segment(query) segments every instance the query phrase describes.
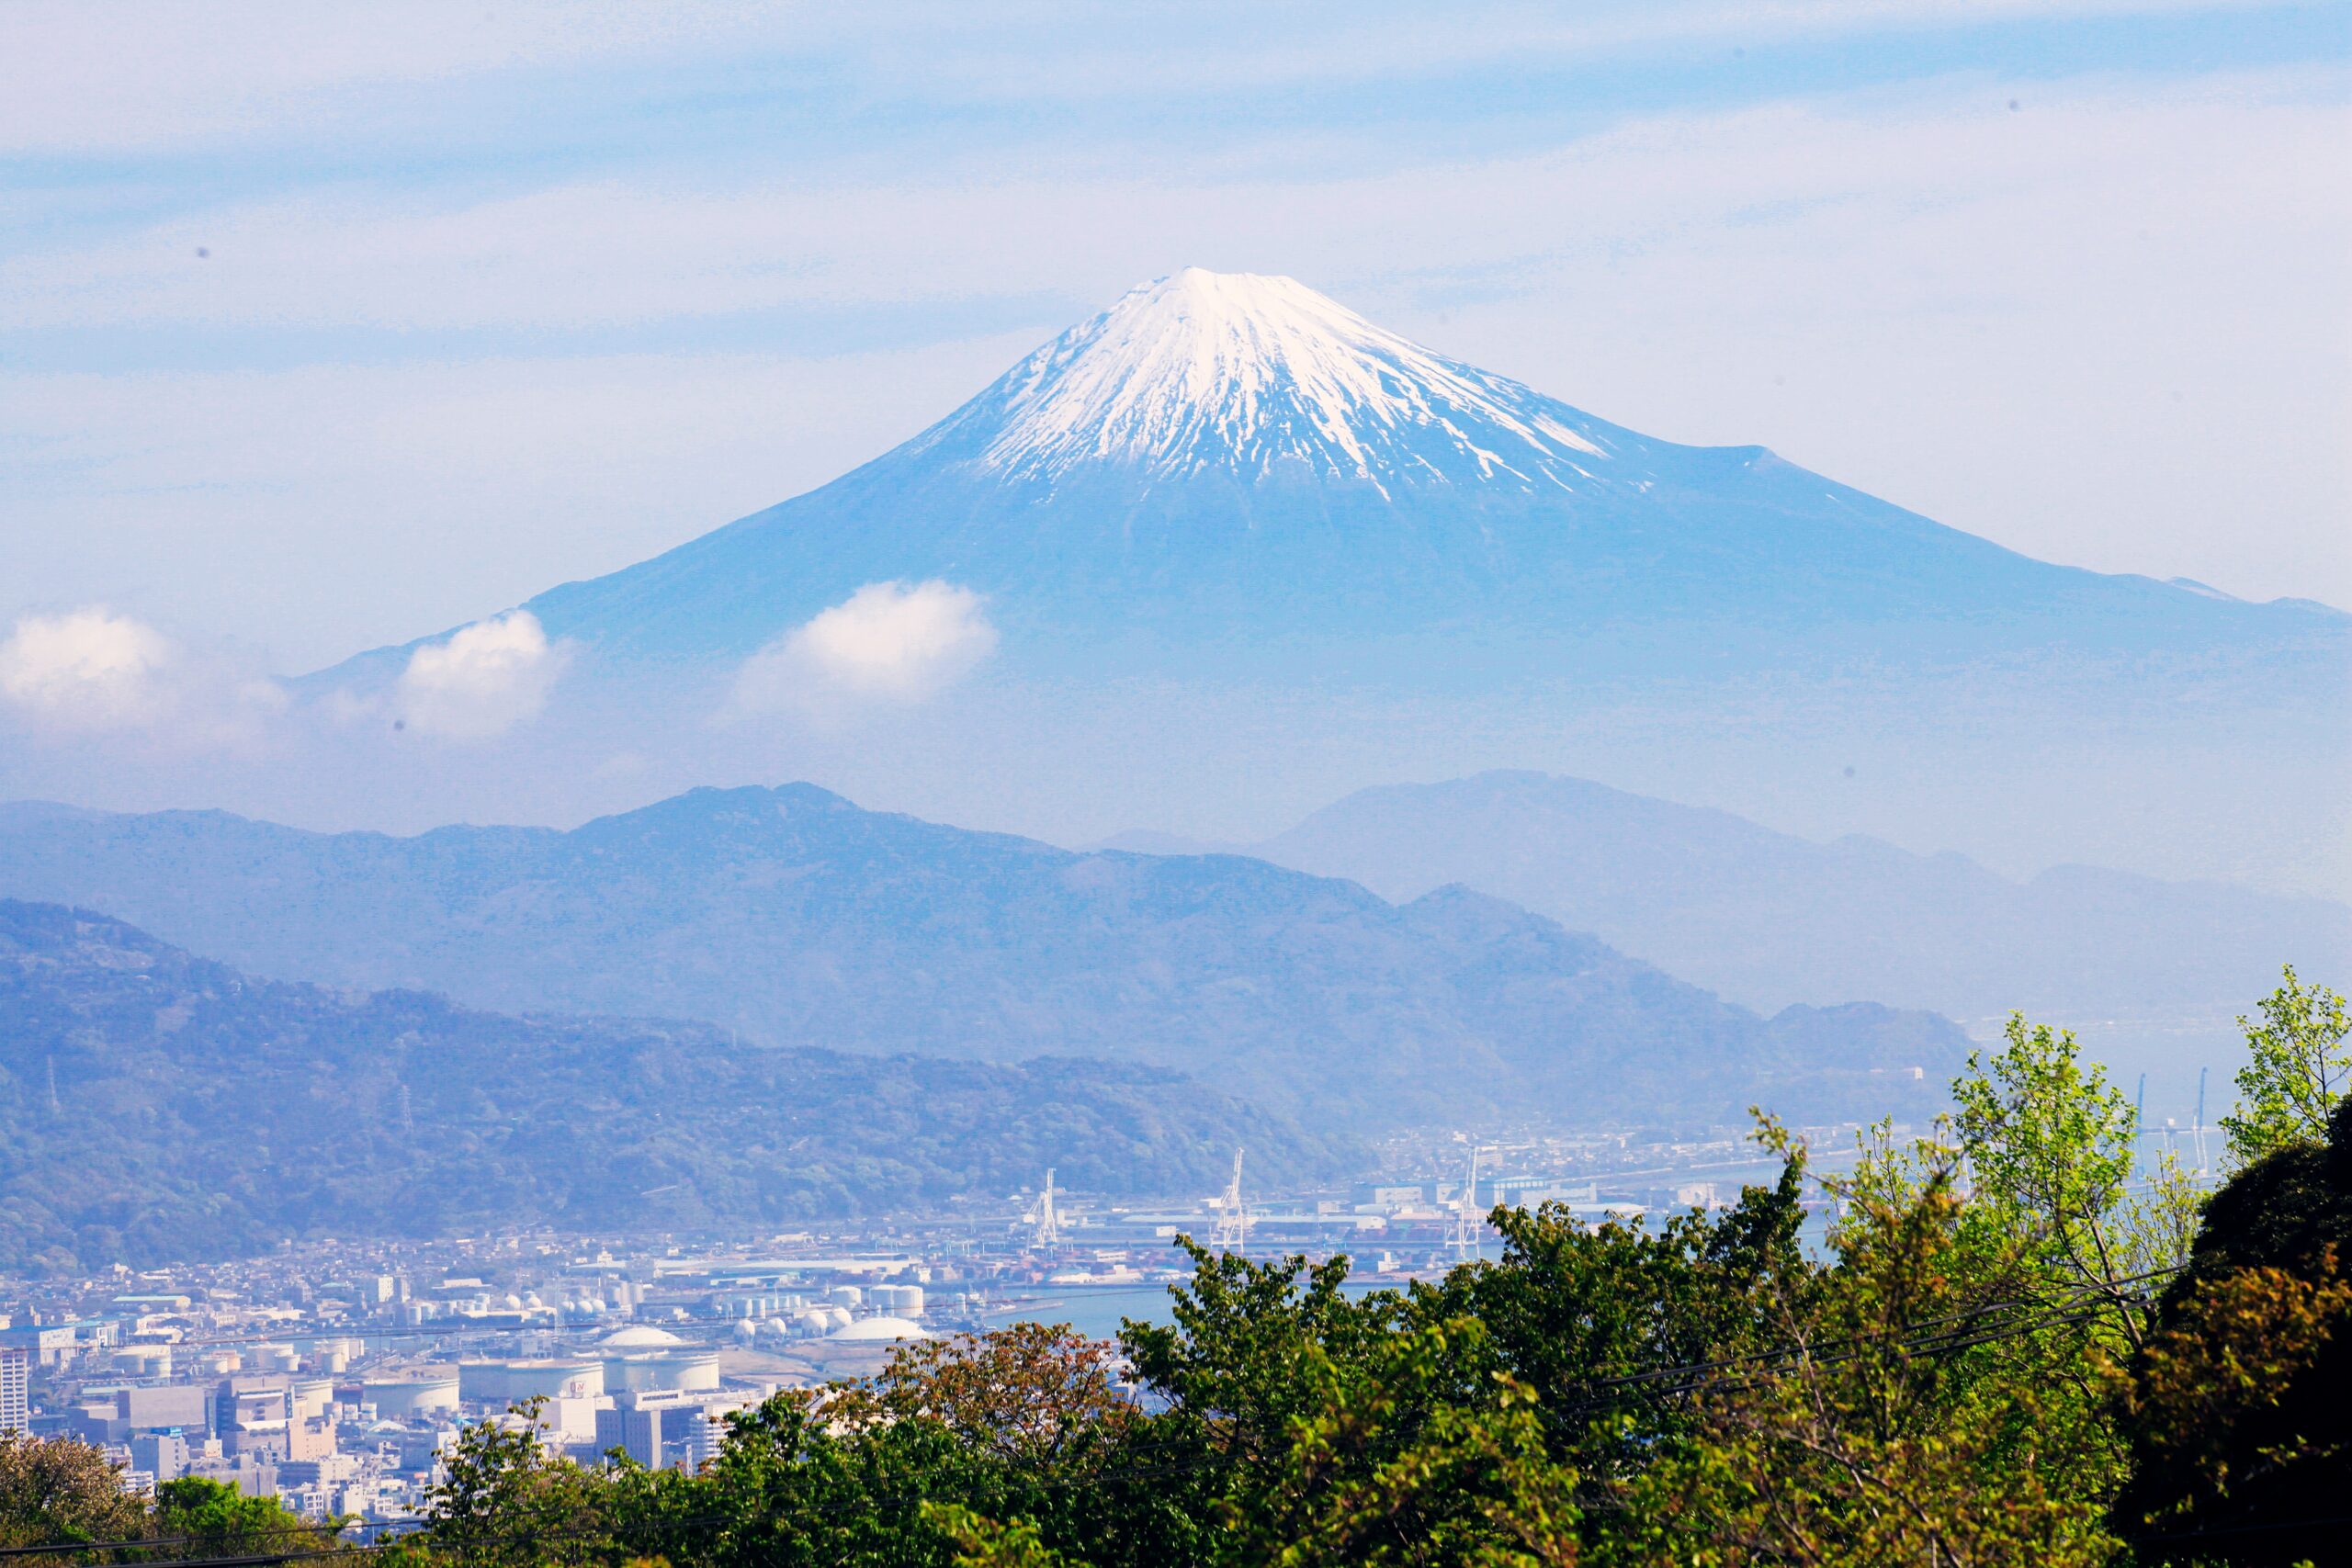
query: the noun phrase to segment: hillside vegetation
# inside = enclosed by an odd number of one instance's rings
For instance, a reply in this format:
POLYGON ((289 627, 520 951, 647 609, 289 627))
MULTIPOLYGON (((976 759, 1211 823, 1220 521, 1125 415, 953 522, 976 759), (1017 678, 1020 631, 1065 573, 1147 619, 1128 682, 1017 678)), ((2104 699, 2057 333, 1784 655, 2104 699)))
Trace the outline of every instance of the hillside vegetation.
POLYGON ((1798 1118, 1932 1113, 1967 1042, 1945 1019, 1861 1003, 1762 1017, 1520 908, 1454 887, 1396 907, 1357 886, 1239 858, 1090 854, 876 812, 807 784, 699 790, 572 829, 447 827, 413 838, 306 832, 212 812, 120 816, 31 807, 0 808, 0 892, 100 909, 260 975, 345 985, 433 989, 479 1008, 701 1018, 771 1045, 1002 1060, 1080 1055, 1175 1068, 1268 1108, 1341 1129, 1538 1115, 1570 1123, 1736 1122, 1760 1099, 1798 1118))
POLYGON ((1298 1180, 1349 1169, 1345 1147, 1158 1068, 1047 1058, 1016 1066, 748 1045, 708 1025, 618 1019, 500 1016, 414 991, 357 992, 256 980, 87 911, 0 899, 0 1272, 239 1255, 300 1235, 434 1235, 495 1224, 548 1224, 589 1231, 795 1223, 1012 1192, 1057 1166, 1063 1184, 1115 1194, 1213 1191, 1238 1143, 1270 1179, 1298 1180))

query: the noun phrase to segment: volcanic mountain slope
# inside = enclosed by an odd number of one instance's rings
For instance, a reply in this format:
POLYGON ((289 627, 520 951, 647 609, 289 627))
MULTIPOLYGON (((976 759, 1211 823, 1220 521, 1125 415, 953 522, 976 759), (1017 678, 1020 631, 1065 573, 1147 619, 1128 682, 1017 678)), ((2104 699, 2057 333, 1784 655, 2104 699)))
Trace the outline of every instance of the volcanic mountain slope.
MULTIPOLYGON (((1819 843, 1726 813, 1632 794, 1584 780, 1524 772, 1498 772, 1433 784, 1385 785, 1355 792, 1265 841, 1218 847, 1324 875, 1347 876, 1394 900, 1458 883, 1519 903, 1747 1004, 1765 1009, 1859 995, 1978 1020, 2019 1009, 2068 1021, 2161 1014, 2226 1021, 2275 984, 2282 962, 2319 976, 2352 972, 2352 908, 2328 899, 2283 897, 2217 884, 2173 883, 2083 865, 2056 866, 2020 883, 1954 852, 1922 856, 1859 834, 1819 843)), ((1210 846, 1140 832, 1108 843, 1148 852, 1196 853, 1210 846)))
POLYGON ((1215 1190, 1237 1144, 1269 1180, 1308 1181, 1349 1175, 1355 1156, 1342 1145, 1166 1071, 1052 1058, 1014 1066, 756 1047, 707 1025, 634 1020, 495 1016, 416 992, 358 993, 254 979, 89 911, 0 899, 0 1271, 242 1255, 302 1234, 436 1235, 492 1224, 604 1229, 781 1224, 932 1206, 971 1194, 994 1202, 1055 1167, 1067 1186, 1148 1196, 1215 1190))
MULTIPOLYGON (((451 657, 411 671, 419 646, 379 649, 304 680, 338 750, 326 765, 243 779, 208 796, 259 815, 416 828, 452 818, 574 821, 712 780, 820 776, 944 815, 1075 841, 1148 820, 1252 835, 1373 781, 1506 767, 1645 778, 1825 837, 1858 829, 2013 863, 2092 863, 2336 894, 2352 886, 2343 772, 2352 751, 2352 616, 2308 602, 2245 603, 2190 586, 2039 562, 1821 477, 1756 446, 1693 447, 1640 434, 1407 340, 1290 279, 1188 270, 1145 286, 1035 351, 945 419, 841 478, 620 571, 549 589, 525 604, 549 642, 523 698, 462 728, 434 719, 451 657), (1820 785, 1858 762, 1873 784, 1859 817, 1838 811, 1820 785), (2246 777, 2263 777, 2271 811, 2243 811, 2246 777)), ((19 794, 59 792, 27 773, 19 794)))
MULTIPOLYGON (((1612 645, 1583 640, 1604 629, 1711 625, 1713 657, 1736 649, 1736 661, 1785 658, 1794 633, 1819 657, 1851 650, 1833 632, 1900 628, 1898 653, 1950 656, 2064 641, 2080 649, 2343 636, 2346 618, 2315 606, 2257 606, 2143 578, 2106 577, 2031 560, 1792 466, 1759 447, 1697 448, 1650 438, 1405 340, 1293 280, 1190 269, 1145 286, 1035 352, 937 425, 834 482, 614 575, 552 590, 527 604, 550 633, 622 659, 739 658, 871 581, 945 580, 983 593, 1008 629, 1007 658, 1041 670, 1069 669, 1077 649, 1136 649, 1141 670, 1171 649, 1251 648, 1258 660, 1440 635, 1447 647, 1501 645, 1558 671, 1589 670, 1612 645)), ((1680 646, 1669 637, 1642 645, 1651 662, 1680 646)))
POLYGON ((1087 854, 860 809, 822 789, 703 790, 571 830, 447 828, 412 839, 305 833, 209 812, 119 817, 40 807, 0 808, 0 891, 107 909, 268 976, 439 989, 477 1006, 706 1018, 770 1044, 999 1060, 1079 1055, 1176 1068, 1267 1108, 1346 1129, 1504 1115, 1686 1124, 1736 1120, 1759 1099, 1790 1115, 1912 1113, 1930 1106, 1966 1043, 1944 1020, 1860 1004, 1759 1017, 1510 904, 1449 888, 1396 908, 1358 886, 1239 858, 1087 854))

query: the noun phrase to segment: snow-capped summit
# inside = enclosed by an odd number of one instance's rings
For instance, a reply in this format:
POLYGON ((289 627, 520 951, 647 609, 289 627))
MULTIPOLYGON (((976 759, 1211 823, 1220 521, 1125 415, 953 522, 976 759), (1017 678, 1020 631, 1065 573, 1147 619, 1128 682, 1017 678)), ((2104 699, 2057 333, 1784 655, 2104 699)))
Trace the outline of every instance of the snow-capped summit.
POLYGON ((925 439, 938 448, 973 453, 975 465, 1010 479, 1057 479, 1081 465, 1112 463, 1162 479, 1216 469, 1251 479, 1285 469, 1366 480, 1385 492, 1391 484, 1471 481, 1573 489, 1606 448, 1566 421, 1570 412, 1517 383, 1446 358, 1385 329, 1288 276, 1220 273, 1192 267, 1133 289, 1112 307, 1035 351, 925 439))
POLYGON ((1772 668, 1832 648, 2009 649, 2113 635, 2132 643, 2298 619, 2142 579, 2099 578, 2024 558, 1789 464, 1758 446, 1695 447, 1647 436, 1409 341, 1292 278, 1187 269, 1138 288, 1035 350, 944 420, 830 483, 616 573, 560 586, 527 602, 546 634, 605 662, 740 660, 833 611, 836 632, 932 583, 919 606, 951 615, 958 646, 995 648, 994 668, 1099 675, 1112 648, 1137 671, 1208 658, 1258 679, 1312 656, 1318 669, 1428 667, 1430 647, 1522 673, 1590 675, 1600 658, 1647 670, 1666 660, 1716 660, 1731 628, 1772 668))

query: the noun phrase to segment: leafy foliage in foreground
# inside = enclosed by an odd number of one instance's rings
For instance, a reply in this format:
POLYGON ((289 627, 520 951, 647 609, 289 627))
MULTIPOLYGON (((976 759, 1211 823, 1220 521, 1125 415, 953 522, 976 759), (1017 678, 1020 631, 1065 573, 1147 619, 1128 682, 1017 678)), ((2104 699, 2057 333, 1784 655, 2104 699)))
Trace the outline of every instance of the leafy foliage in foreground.
POLYGON ((0 1432, 0 1551, 23 1561, 53 1563, 228 1559, 274 1553, 311 1553, 332 1536, 335 1525, 311 1525, 271 1497, 246 1496, 232 1486, 204 1477, 185 1477, 161 1484, 151 1499, 131 1493, 101 1450, 74 1439, 39 1439, 10 1431, 0 1432))
POLYGON ((2165 1175, 2145 1190, 2124 1161, 2132 1114, 2065 1033, 2016 1021, 2003 1049, 1957 1083, 1957 1141, 1868 1138, 1851 1172, 1813 1177, 1804 1147, 1765 1122, 1784 1172, 1723 1212, 1588 1231, 1564 1210, 1495 1211, 1505 1255, 1401 1292, 1345 1292, 1346 1260, 1258 1262, 1197 1248, 1168 1326, 1128 1323, 1117 1349, 1037 1326, 905 1349, 871 1382, 783 1393, 736 1417, 720 1455, 698 1473, 580 1468, 543 1450, 529 1421, 478 1424, 457 1445, 427 1526, 386 1553, 410 1568, 1227 1568, 1357 1563, 1435 1568, 1779 1567, 2093 1568, 2332 1561, 2352 1470, 2352 1107, 2330 1108, 2324 1140, 2280 1143, 2204 1206, 2165 1175), (1804 1206, 1817 1190, 1835 1206, 1826 1250, 1797 1245, 1804 1206))
MULTIPOLYGON (((1495 1211, 1505 1256, 1401 1292, 1346 1294, 1346 1261, 1260 1263, 1199 1250, 1168 1326, 1128 1324, 1121 1347, 1137 1397, 1126 1397, 1105 1348, 1035 1328, 904 1352, 874 1385, 786 1394, 740 1420, 722 1457, 700 1476, 584 1472, 469 1437, 452 1483, 481 1471, 564 1492, 581 1562, 734 1564, 2087 1564, 2297 1561, 2312 1545, 2290 1530, 2245 1529, 2343 1495, 2348 1429, 2341 1359, 2352 1346, 2352 1289, 2337 1276, 2336 1247, 2352 1254, 2352 1111, 2335 1112, 2327 1145, 2293 1140, 2237 1177, 2199 1230, 2197 1199, 2172 1172, 2134 1179, 2132 1111, 2066 1034, 2015 1020, 2002 1050, 1961 1078, 1953 1142, 1869 1139, 1850 1174, 1811 1178, 1804 1148, 1767 1122, 1784 1174, 1719 1213, 1588 1230, 1562 1210, 1495 1211), (1836 1208, 1825 1253, 1798 1245, 1804 1201, 1817 1189, 1836 1208)), ((427 1561, 496 1562, 446 1522, 404 1548, 427 1561)))
POLYGON ((2245 1100, 2234 1112, 2222 1119, 2234 1159, 2249 1163, 2278 1149, 2312 1143, 2324 1137, 2330 1111, 2352 1085, 2352 1023, 2343 997, 2324 987, 2306 987, 2289 965, 2282 985, 2259 1005, 2259 1023, 2240 1016, 2252 1059, 2236 1078, 2245 1100))

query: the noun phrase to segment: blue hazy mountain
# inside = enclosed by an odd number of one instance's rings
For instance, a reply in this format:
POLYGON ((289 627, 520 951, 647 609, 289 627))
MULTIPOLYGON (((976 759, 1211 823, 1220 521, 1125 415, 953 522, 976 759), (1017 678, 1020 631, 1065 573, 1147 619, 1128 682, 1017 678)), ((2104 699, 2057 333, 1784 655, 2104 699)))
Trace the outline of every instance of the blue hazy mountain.
POLYGON ((1535 1115, 1585 1122, 1736 1121, 1759 1100, 1792 1116, 1915 1114, 1931 1106, 1967 1046, 1946 1020, 1860 1003, 1759 1016, 1513 905, 1453 887, 1393 906, 1358 886, 1238 857, 1084 853, 862 809, 826 791, 801 785, 696 792, 573 829, 451 827, 411 838, 304 832, 209 811, 118 816, 49 807, 0 807, 0 894, 99 909, 267 977, 438 991, 474 1007, 700 1018, 770 1045, 999 1061, 1069 1055, 1181 1070, 1224 1092, 1331 1128, 1535 1115))
POLYGON ((759 1046, 710 1025, 634 1019, 498 1016, 419 992, 363 992, 256 979, 92 912, 0 898, 0 1269, 11 1274, 254 1253, 293 1235, 445 1235, 484 1226, 552 1224, 598 1230, 783 1224, 1001 1197, 1057 1168, 1065 1185, 1159 1196, 1214 1190, 1238 1144, 1263 1179, 1301 1183, 1353 1174, 1356 1152, 1166 1070, 1065 1058, 1011 1065, 759 1046))
POLYGON ((1654 439, 1397 337, 1292 279, 1187 270, 1140 288, 1034 353, 934 427, 834 481, 625 570, 554 589, 527 603, 548 630, 613 658, 658 660, 741 658, 870 581, 943 580, 985 593, 1016 666, 1062 671, 1108 657, 1146 671, 1171 654, 1209 655, 1257 676, 1292 665, 1428 678, 1432 646, 1453 674, 1540 665, 1563 673, 1638 658, 1643 668, 1815 662, 1859 649, 1939 660, 2027 648, 2134 654, 2344 637, 2346 617, 2314 604, 2246 604, 2205 589, 2051 566, 1935 523, 1751 447, 1702 448, 1654 439), (1389 669, 1382 649, 1417 649, 1413 664, 1389 669))
MULTIPOLYGON (((1767 817, 1822 839, 1850 831, 1956 849, 2011 870, 2076 862, 2339 895, 2352 888, 2344 773, 2352 748, 2352 616, 2309 602, 2244 603, 2194 584, 2093 572, 2030 558, 1823 477, 1757 446, 1695 447, 1644 434, 1398 337, 1293 280, 1192 270, 1148 284, 1038 349, 944 420, 834 480, 612 574, 555 587, 526 602, 566 660, 545 711, 494 745, 451 748, 383 722, 349 728, 340 754, 204 784, 204 800, 273 817, 416 828, 454 818, 572 822, 698 784, 808 776, 933 815, 1082 842, 1138 821, 1251 839, 1364 784, 1510 767, 1581 774, 1767 817), (920 702, 858 694, 809 719, 789 671, 740 701, 752 662, 873 584, 943 583, 988 623, 962 686, 920 702), (2246 779, 2259 776, 2269 809, 2245 811, 2246 779)), ((384 689, 413 646, 368 654, 309 679, 309 688, 384 689)))
MULTIPOLYGON (((1962 854, 1917 854, 1860 834, 1820 843, 1735 816, 1541 773, 1500 772, 1432 784, 1375 786, 1346 796, 1264 841, 1220 848, 1325 875, 1346 876, 1393 900, 1457 883, 1516 902, 1755 1008, 1860 996, 1978 1021, 2017 1009, 2074 1023, 2117 1018, 2227 1021, 2273 987, 2282 962, 2317 976, 2352 973, 2352 908, 2328 899, 2283 897, 2220 884, 2171 883, 2090 866, 2055 866, 2025 880, 2004 877, 1962 854)), ((1207 849, 1167 834, 1125 833, 1106 845, 1163 854, 1207 849)))

